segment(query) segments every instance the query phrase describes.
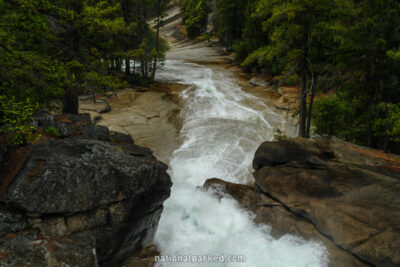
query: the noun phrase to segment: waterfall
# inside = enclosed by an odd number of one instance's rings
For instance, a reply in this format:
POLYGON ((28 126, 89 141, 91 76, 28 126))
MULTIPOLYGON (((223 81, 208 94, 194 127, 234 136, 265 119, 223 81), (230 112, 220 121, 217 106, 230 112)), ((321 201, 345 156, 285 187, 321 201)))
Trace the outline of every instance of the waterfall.
MULTIPOLYGON (((237 183, 246 183, 252 180, 252 161, 256 150, 262 142, 273 138, 274 131, 281 123, 280 116, 267 107, 260 99, 243 91, 227 73, 213 71, 201 65, 168 59, 164 67, 157 75, 158 81, 181 83, 189 86, 181 94, 183 105, 181 115, 183 119, 183 126, 181 130, 182 146, 175 151, 170 160, 170 174, 174 183, 170 199, 165 202, 165 209, 160 222, 156 242, 164 256, 244 256, 246 262, 204 262, 201 266, 286 266, 327 266, 327 250, 317 242, 303 240, 290 234, 274 240, 269 234, 270 228, 266 225, 258 226, 252 220, 254 215, 238 206, 235 200, 226 197, 219 200, 210 192, 205 192, 195 188, 202 185, 207 178, 220 178, 226 181, 237 183)), ((193 263, 165 263, 159 263, 159 266, 194 266, 193 263)))

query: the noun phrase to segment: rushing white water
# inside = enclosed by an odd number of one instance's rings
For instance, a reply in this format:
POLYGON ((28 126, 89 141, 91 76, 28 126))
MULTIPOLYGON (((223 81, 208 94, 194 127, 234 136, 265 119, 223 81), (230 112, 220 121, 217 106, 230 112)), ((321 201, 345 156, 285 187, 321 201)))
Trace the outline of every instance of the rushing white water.
MULTIPOLYGON (((242 91, 231 78, 227 77, 226 73, 215 72, 201 65, 169 60, 157 76, 157 80, 182 83, 190 85, 182 94, 184 105, 181 115, 184 119, 181 135, 183 142, 180 148, 174 152, 170 162, 170 173, 174 184, 171 196, 165 203, 165 208, 160 223, 156 239, 163 256, 195 256, 206 255, 243 256, 247 259, 245 263, 221 262, 213 262, 200 263, 203 266, 325 266, 328 262, 325 248, 320 244, 288 235, 276 240, 269 235, 269 226, 256 226, 252 220, 252 214, 240 208, 234 200, 228 197, 219 200, 210 192, 204 192, 195 188, 202 185, 206 179, 215 177, 237 183, 245 183, 251 179, 253 156, 260 143, 273 137, 273 129, 280 125, 280 117, 272 111, 257 98, 242 91)), ((176 263, 172 262, 159 264, 163 266, 194 266, 193 263, 176 263)))

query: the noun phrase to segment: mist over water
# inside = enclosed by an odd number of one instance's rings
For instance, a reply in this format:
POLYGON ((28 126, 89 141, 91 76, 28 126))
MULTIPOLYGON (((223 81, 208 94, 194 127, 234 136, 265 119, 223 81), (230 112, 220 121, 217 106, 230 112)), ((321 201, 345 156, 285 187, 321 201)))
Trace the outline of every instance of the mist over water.
MULTIPOLYGON (((327 266, 327 256, 325 248, 319 244, 288 235, 276 240, 269 235, 269 226, 256 226, 252 220, 252 214, 240 208, 234 200, 228 197, 219 200, 210 192, 205 192, 195 189, 209 178, 217 178, 236 183, 246 183, 252 179, 252 161, 256 150, 262 142, 273 138, 273 130, 281 124, 280 116, 264 105, 260 99, 242 91, 232 78, 228 77, 226 73, 217 72, 200 65, 178 61, 168 60, 163 69, 157 73, 157 80, 188 84, 188 88, 181 94, 184 103, 181 115, 184 120, 181 135, 183 142, 180 148, 173 153, 170 163, 170 174, 174 183, 171 196, 165 203, 165 208, 160 223, 156 239, 163 256, 210 255, 221 256, 241 255, 246 257, 246 262, 242 263, 219 262, 215 263, 202 263, 201 266, 286 266, 327 266)), ((159 266, 194 266, 194 263, 164 263, 159 266)))

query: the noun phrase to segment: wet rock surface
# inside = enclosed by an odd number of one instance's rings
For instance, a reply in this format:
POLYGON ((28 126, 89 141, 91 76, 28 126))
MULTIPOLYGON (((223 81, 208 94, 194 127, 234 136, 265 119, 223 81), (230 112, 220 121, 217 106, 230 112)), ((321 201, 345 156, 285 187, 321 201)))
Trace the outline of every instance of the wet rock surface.
POLYGON ((239 185, 228 183, 218 179, 210 179, 205 183, 204 188, 219 188, 228 193, 236 199, 246 208, 255 212, 255 222, 272 225, 272 235, 278 238, 287 233, 321 242, 327 247, 329 254, 330 266, 399 266, 400 236, 400 160, 398 156, 382 154, 382 152, 361 147, 341 141, 335 138, 322 138, 318 137, 310 140, 298 139, 262 143, 254 158, 255 177, 256 185, 239 185))
POLYGON ((111 111, 111 107, 107 100, 108 98, 116 96, 116 93, 110 94, 111 93, 106 93, 105 97, 101 98, 100 97, 96 97, 96 102, 94 102, 94 98, 91 96, 80 96, 79 99, 79 108, 80 112, 85 113, 89 113, 94 117, 99 114, 102 114, 107 113, 111 111))
POLYGON ((170 84, 158 83, 149 88, 141 88, 140 92, 135 89, 125 89, 119 90, 117 96, 108 100, 112 108, 111 112, 102 115, 102 119, 97 124, 108 127, 111 131, 123 133, 130 136, 134 139, 136 144, 150 148, 158 159, 168 164, 169 159, 173 152, 179 147, 180 143, 179 135, 181 120, 179 116, 180 111, 179 100, 179 93, 187 86, 176 84, 170 84))
POLYGON ((43 113, 36 116, 35 124, 47 127, 55 127, 59 130, 65 129, 64 134, 65 138, 53 138, 43 139, 37 144, 7 152, 11 159, 17 159, 21 162, 10 164, 10 160, 4 161, 1 167, 15 171, 1 172, 0 217, 0 266, 116 266, 129 257, 137 249, 151 245, 163 208, 163 203, 170 195, 171 179, 166 172, 167 166, 157 160, 149 149, 134 145, 132 138, 121 133, 109 133, 106 127, 92 125, 86 115, 66 115, 55 117, 47 113, 43 113), (20 154, 22 149, 24 157, 12 157, 20 154))

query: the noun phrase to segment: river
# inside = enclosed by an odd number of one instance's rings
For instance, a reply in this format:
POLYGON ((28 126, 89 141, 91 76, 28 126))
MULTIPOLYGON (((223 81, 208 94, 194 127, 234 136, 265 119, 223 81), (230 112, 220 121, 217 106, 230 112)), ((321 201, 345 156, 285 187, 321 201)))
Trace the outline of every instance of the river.
MULTIPOLYGON (((228 256, 243 256, 236 259, 245 261, 240 263, 236 262, 203 262, 202 266, 247 266, 251 267, 282 266, 327 266, 327 250, 320 244, 288 235, 275 239, 269 235, 268 225, 257 226, 252 219, 254 215, 239 207, 236 201, 228 197, 219 199, 211 192, 207 192, 197 189, 209 178, 217 178, 236 183, 247 183, 252 181, 252 159, 257 148, 264 141, 273 139, 274 131, 281 123, 280 116, 267 107, 260 99, 241 90, 234 79, 223 72, 214 71, 205 66, 178 60, 167 60, 164 66, 158 73, 156 79, 162 82, 172 82, 189 85, 181 94, 183 107, 180 115, 184 121, 180 134, 183 142, 170 158, 170 174, 174 183, 170 199, 165 202, 165 209, 162 216, 156 238, 156 243, 160 248, 163 256, 181 256, 182 260, 197 256, 225 256, 224 260, 234 260, 228 256)), ((194 266, 192 263, 163 262, 158 266, 194 266)), ((194 258, 201 261, 210 259, 194 258)))

